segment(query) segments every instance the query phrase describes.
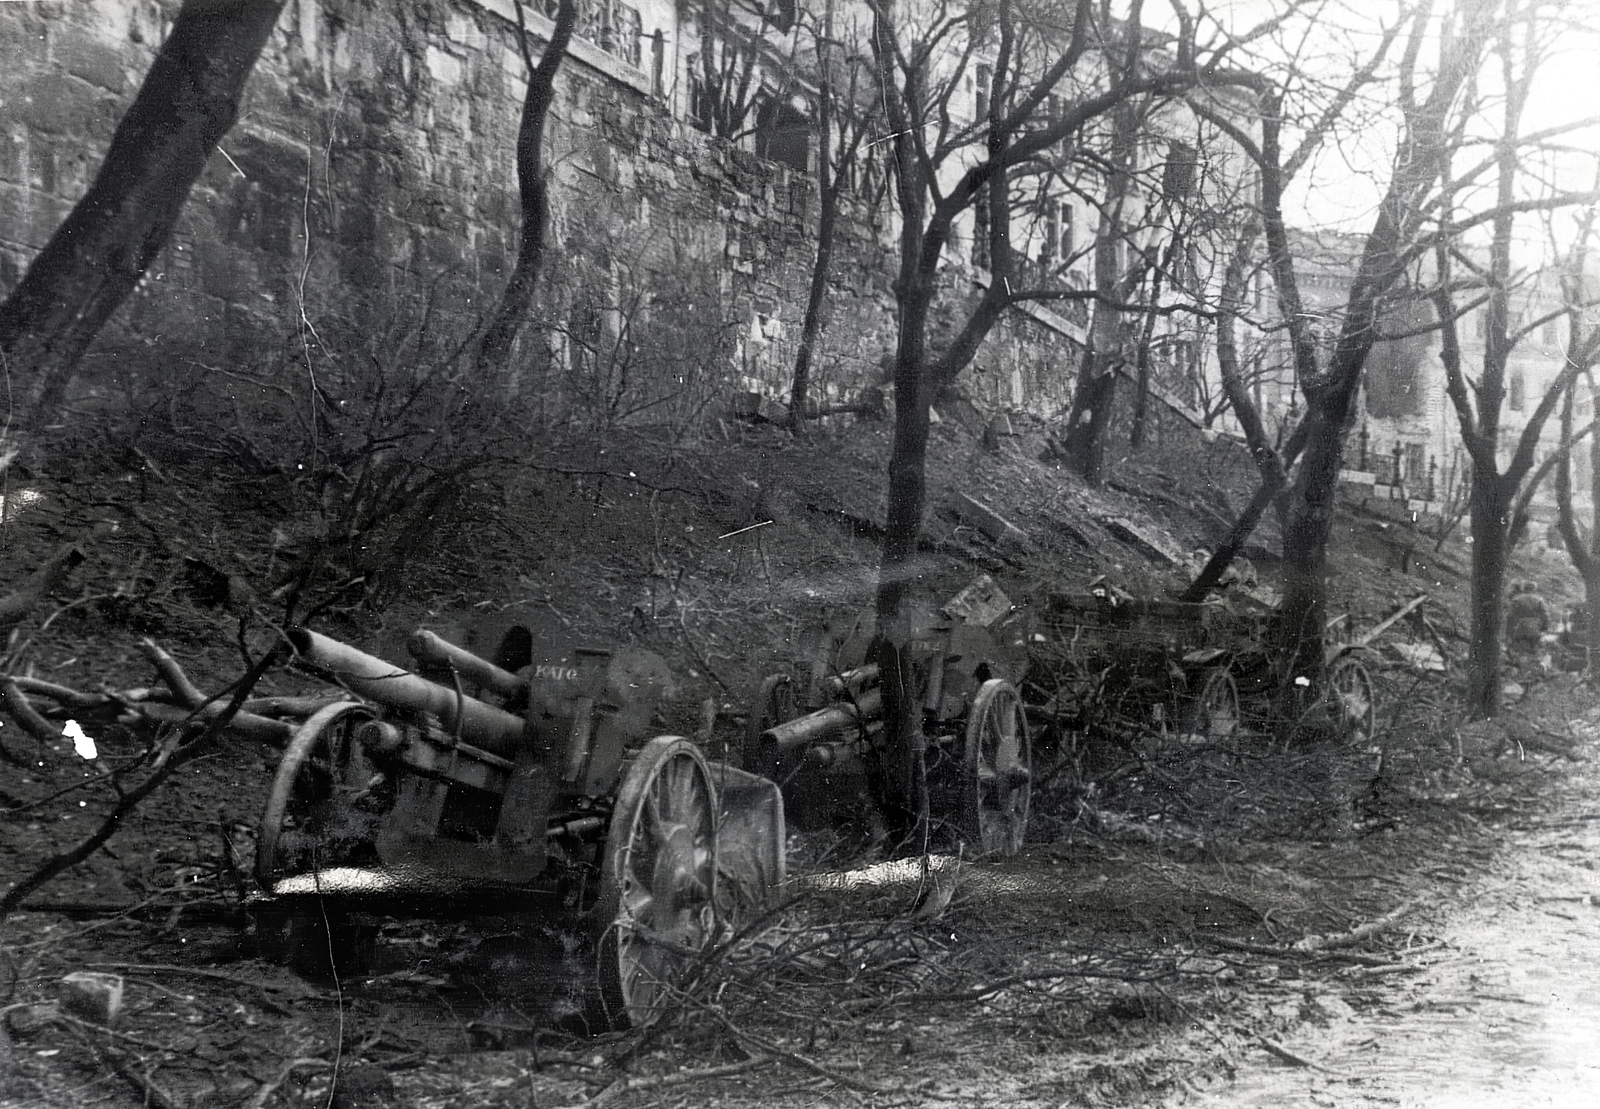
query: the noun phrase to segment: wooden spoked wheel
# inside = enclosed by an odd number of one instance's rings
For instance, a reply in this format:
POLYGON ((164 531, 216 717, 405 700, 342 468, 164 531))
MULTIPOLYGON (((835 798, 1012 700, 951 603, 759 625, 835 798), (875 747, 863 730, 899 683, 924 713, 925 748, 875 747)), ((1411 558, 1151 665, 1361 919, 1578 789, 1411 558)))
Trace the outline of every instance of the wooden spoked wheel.
POLYGON ((1347 740, 1350 746, 1364 749, 1372 740, 1375 730, 1376 697, 1370 673, 1358 657, 1348 654, 1336 658, 1329 669, 1327 683, 1328 693, 1335 701, 1347 733, 1347 740))
POLYGON ((1236 748, 1241 727, 1241 708, 1236 683, 1226 667, 1215 667, 1203 672, 1198 691, 1181 718, 1179 741, 1188 744, 1217 746, 1230 751, 1236 748))
POLYGON ((1022 846, 1028 818, 1031 795, 1031 749, 1020 698, 1012 684, 1002 679, 990 679, 980 687, 969 708, 964 749, 961 824, 966 842, 979 854, 1014 855, 1022 846))
MULTIPOLYGON (((334 866, 368 862, 381 802, 371 794, 378 775, 355 736, 358 730, 376 716, 370 706, 346 700, 324 707, 304 722, 292 736, 276 773, 258 833, 254 874, 263 891, 271 895, 279 879, 299 874, 320 872, 334 866)), ((343 909, 319 899, 288 898, 268 902, 254 912, 259 954, 317 980, 362 970, 372 937, 343 909)))
POLYGON ((749 713, 742 759, 743 769, 778 782, 782 784, 789 768, 780 765, 779 753, 761 740, 762 733, 774 726, 796 718, 800 715, 792 679, 787 674, 774 674, 765 678, 749 713))
POLYGON ((604 859, 597 913, 601 931, 597 948, 599 1000, 605 1022, 615 1027, 648 1025, 670 1007, 683 974, 715 933, 716 863, 716 801, 709 769, 698 749, 687 739, 668 736, 652 739, 633 762, 616 799, 604 859))
POLYGON ((254 872, 263 890, 271 894, 275 881, 287 875, 353 861, 346 857, 353 845, 371 843, 371 830, 359 804, 367 798, 377 773, 356 739, 358 729, 376 717, 369 705, 346 700, 323 707, 304 722, 292 736, 279 765, 259 829, 254 872))

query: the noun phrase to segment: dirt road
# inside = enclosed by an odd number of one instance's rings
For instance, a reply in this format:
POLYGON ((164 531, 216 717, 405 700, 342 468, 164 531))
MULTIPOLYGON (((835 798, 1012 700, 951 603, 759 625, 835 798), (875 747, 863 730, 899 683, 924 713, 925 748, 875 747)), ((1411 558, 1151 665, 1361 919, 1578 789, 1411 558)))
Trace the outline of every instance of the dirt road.
POLYGON ((1519 1109, 1525 1106, 1590 1107, 1600 1103, 1600 823, 1600 786, 1591 763, 1583 764, 1567 804, 1547 814, 1524 818, 1509 815, 1498 830, 1504 846, 1454 905, 1443 908, 1432 931, 1441 947, 1416 961, 1426 965, 1419 973, 1353 973, 1335 987, 1326 982, 1293 1005, 1305 1022, 1274 1043, 1310 1065, 1295 1065, 1265 1048, 1249 1057, 1232 1078, 1195 1086, 1170 1102, 1186 1106, 1336 1106, 1347 1109, 1384 1106, 1519 1109))

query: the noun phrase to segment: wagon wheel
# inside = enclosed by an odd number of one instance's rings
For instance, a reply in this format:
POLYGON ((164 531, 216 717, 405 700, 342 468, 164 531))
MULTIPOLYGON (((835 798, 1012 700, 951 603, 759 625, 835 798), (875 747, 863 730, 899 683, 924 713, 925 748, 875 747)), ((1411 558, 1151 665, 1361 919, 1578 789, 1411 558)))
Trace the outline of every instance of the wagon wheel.
POLYGON ((990 679, 981 686, 969 707, 965 741, 960 823, 965 837, 982 854, 1014 854, 1021 848, 1027 823, 1031 789, 1031 750, 1021 702, 1014 687, 1003 679, 990 679))
POLYGON ((614 1026, 645 1026, 669 1008, 679 979, 713 934, 715 887, 715 797, 709 770, 699 750, 685 738, 665 736, 652 739, 635 758, 618 794, 610 825, 597 909, 601 929, 598 946, 599 1000, 605 1022, 614 1026))
POLYGON ((254 872, 259 884, 269 893, 275 880, 292 872, 303 859, 308 869, 342 861, 340 848, 348 849, 361 830, 362 818, 356 805, 368 796, 376 771, 354 736, 359 728, 376 717, 373 709, 359 702, 343 701, 324 707, 307 719, 293 734, 277 770, 259 830, 254 872))
MULTIPOLYGON (((275 776, 258 834, 254 873, 263 890, 271 894, 276 880, 302 870, 315 870, 350 861, 352 848, 371 844, 374 818, 359 806, 368 798, 376 772, 354 736, 361 725, 375 718, 372 708, 357 702, 345 701, 326 706, 309 718, 293 733, 275 776)), ((262 955, 315 978, 360 968, 368 936, 344 911, 321 904, 310 907, 267 904, 255 913, 258 944, 262 955)))
POLYGON ((1231 751, 1236 747, 1241 724, 1240 700, 1234 679, 1226 667, 1214 667, 1202 672, 1204 676, 1198 693, 1188 705, 1183 715, 1179 738, 1181 743, 1215 745, 1231 751))
POLYGON ((1360 659, 1346 653, 1335 660, 1329 670, 1327 682, 1329 693, 1337 700, 1341 721, 1347 726, 1350 746, 1363 749, 1371 742, 1375 731, 1376 696, 1370 673, 1360 659))
POLYGON ((761 741, 761 734, 770 728, 800 716, 795 694, 794 684, 788 674, 773 674, 764 679, 750 711, 742 757, 743 769, 781 783, 787 768, 781 766, 778 754, 761 741))

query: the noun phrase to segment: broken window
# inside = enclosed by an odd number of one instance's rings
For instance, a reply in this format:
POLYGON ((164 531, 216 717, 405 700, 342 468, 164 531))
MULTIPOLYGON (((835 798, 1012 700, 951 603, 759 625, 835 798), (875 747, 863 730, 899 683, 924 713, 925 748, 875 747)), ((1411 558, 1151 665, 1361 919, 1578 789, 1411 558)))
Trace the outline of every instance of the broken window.
POLYGON ((809 171, 809 144, 811 125, 807 116, 787 102, 776 97, 763 100, 757 111, 755 139, 756 153, 760 156, 789 166, 801 172, 809 171))
POLYGON ((586 40, 635 68, 639 68, 641 63, 642 22, 638 9, 615 0, 597 0, 581 6, 576 35, 586 40))
POLYGON ((636 69, 641 67, 642 20, 638 9, 628 5, 618 3, 612 7, 612 34, 613 44, 609 51, 636 69))
POLYGON ((796 0, 772 0, 766 10, 766 20, 778 31, 785 32, 791 29, 796 19, 796 0))
POLYGON ((1197 149, 1176 139, 1169 144, 1168 157, 1163 170, 1162 193, 1169 206, 1184 203, 1192 192, 1198 173, 1199 162, 1197 149))
POLYGON ((1411 442, 1403 444, 1404 479, 1413 483, 1420 482, 1425 475, 1426 470, 1425 453, 1425 447, 1423 443, 1411 442))
POLYGON ((689 121, 696 129, 712 134, 714 117, 714 103, 710 92, 700 73, 699 66, 699 55, 694 55, 689 61, 689 121))

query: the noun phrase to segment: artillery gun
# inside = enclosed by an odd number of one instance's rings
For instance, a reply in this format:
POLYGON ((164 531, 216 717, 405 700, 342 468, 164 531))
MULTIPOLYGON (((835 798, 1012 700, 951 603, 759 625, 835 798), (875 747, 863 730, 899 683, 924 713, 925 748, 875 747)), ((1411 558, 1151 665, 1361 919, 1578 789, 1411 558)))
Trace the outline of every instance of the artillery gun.
MULTIPOLYGON (((908 651, 918 688, 913 691, 912 710, 920 713, 932 820, 970 856, 1017 853, 1024 841, 1032 789, 1032 751, 1029 731, 1016 685, 1026 661, 1026 621, 986 574, 921 622, 908 651)), ((879 665, 866 660, 873 633, 870 618, 861 617, 847 630, 824 631, 793 669, 766 677, 750 710, 743 765, 779 784, 795 823, 839 823, 836 814, 816 811, 864 791, 856 785, 883 771, 885 710, 879 665)))
POLYGON ((578 918, 588 932, 595 960, 593 1008, 607 1025, 646 1024, 661 1012, 684 965, 760 903, 785 877, 783 800, 773 783, 705 756, 685 737, 647 735, 655 705, 672 680, 663 660, 642 649, 540 648, 528 627, 512 625, 490 661, 422 629, 407 642, 419 672, 411 672, 306 628, 288 630, 298 663, 352 694, 319 710, 293 733, 274 778, 258 834, 255 873, 261 892, 254 902, 263 949, 285 959, 350 938, 349 912, 438 915, 503 909, 578 918))

